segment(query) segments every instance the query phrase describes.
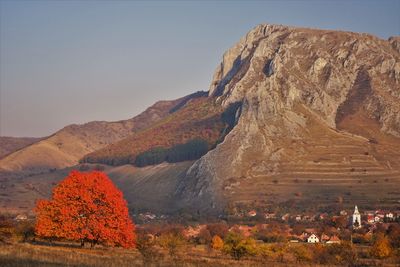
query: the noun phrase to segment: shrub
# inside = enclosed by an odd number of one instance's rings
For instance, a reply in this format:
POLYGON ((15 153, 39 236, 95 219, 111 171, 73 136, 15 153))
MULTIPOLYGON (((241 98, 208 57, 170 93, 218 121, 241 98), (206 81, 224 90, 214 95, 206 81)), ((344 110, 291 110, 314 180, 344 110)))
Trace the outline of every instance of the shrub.
POLYGON ((233 232, 230 232, 226 237, 224 242, 224 246, 223 248, 224 252, 232 256, 235 260, 239 260, 243 257, 249 255, 255 255, 257 251, 256 245, 254 239, 248 238, 244 238, 241 234, 233 232))
POLYGON ((209 231, 205 228, 204 228, 202 229, 201 229, 197 237, 197 240, 199 244, 210 244, 212 237, 209 231))
POLYGON ((212 239, 211 244, 211 248, 215 250, 222 250, 224 246, 224 243, 222 239, 217 235, 215 235, 212 239))
POLYGON ((141 254, 143 258, 145 263, 154 262, 152 261, 157 261, 160 256, 155 246, 155 239, 153 235, 144 233, 142 233, 137 235, 136 243, 136 247, 137 249, 141 254))
POLYGON ((210 232, 211 236, 215 236, 216 235, 224 239, 228 232, 229 228, 227 224, 225 223, 214 223, 212 224, 208 224, 207 226, 207 230, 210 232))
POLYGON ((375 240, 374 241, 372 246, 370 250, 370 254, 375 258, 382 259, 390 256, 392 249, 389 241, 387 237, 382 234, 378 234, 375 240))
POLYGON ((169 232, 170 233, 165 233, 160 236, 159 241, 160 246, 167 250, 170 256, 175 259, 179 257, 182 252, 186 247, 187 243, 183 236, 180 234, 169 232))
POLYGON ((291 247, 291 252, 295 257, 297 262, 308 262, 312 261, 313 257, 313 256, 309 248, 304 246, 305 245, 298 245, 291 247))

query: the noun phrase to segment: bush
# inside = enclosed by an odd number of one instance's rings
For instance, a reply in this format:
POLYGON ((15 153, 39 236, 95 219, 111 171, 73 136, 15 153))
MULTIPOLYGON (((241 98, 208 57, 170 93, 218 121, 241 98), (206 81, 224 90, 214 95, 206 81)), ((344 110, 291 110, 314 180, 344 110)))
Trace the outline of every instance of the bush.
POLYGON ((197 242, 200 244, 210 244, 211 240, 212 242, 212 237, 209 231, 205 228, 204 228, 202 229, 201 229, 197 237, 197 242))
POLYGON ((241 234, 233 232, 230 232, 226 237, 224 242, 224 246, 223 248, 224 252, 232 256, 235 260, 239 260, 243 257, 249 255, 255 255, 257 251, 256 243, 255 243, 254 239, 248 238, 244 238, 241 234))
POLYGON ((355 249, 351 243, 342 241, 342 243, 338 244, 333 244, 323 248, 321 246, 319 253, 317 254, 317 258, 321 263, 326 264, 347 265, 351 265, 355 263, 357 259, 357 255, 355 249))
POLYGON ((389 241, 387 237, 382 234, 378 234, 378 235, 373 243, 373 244, 370 250, 370 254, 375 258, 382 259, 388 257, 389 257, 392 252, 392 249, 389 241))
POLYGON ((215 236, 216 235, 224 239, 228 232, 229 228, 229 226, 225 223, 214 223, 212 224, 208 224, 207 226, 207 230, 210 232, 211 236, 215 236))
POLYGON ((295 257, 297 262, 308 262, 312 261, 313 257, 313 256, 309 248, 303 245, 298 245, 291 247, 291 250, 290 250, 295 257))
POLYGON ((186 247, 187 243, 183 236, 179 234, 171 232, 169 233, 165 233, 160 236, 159 241, 159 245, 165 249, 167 249, 168 252, 171 257, 175 259, 179 257, 180 255, 186 247))
POLYGON ((142 233, 137 235, 136 243, 136 247, 143 257, 145 263, 151 262, 153 261, 157 261, 160 256, 160 255, 155 247, 155 239, 153 235, 149 234, 142 233))

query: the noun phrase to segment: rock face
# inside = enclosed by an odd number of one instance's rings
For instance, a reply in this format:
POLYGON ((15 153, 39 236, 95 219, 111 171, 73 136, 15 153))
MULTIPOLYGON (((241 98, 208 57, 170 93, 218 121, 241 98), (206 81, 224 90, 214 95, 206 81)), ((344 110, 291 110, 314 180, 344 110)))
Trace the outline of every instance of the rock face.
POLYGON ((400 176, 400 63, 399 37, 395 37, 385 40, 367 34, 286 27, 278 25, 259 25, 252 30, 235 45, 224 54, 222 61, 215 72, 209 91, 210 97, 215 97, 217 102, 226 107, 234 103, 241 103, 241 114, 237 124, 223 142, 194 164, 179 184, 176 194, 182 202, 200 210, 218 212, 233 203, 248 203, 262 199, 269 205, 292 198, 295 190, 304 190, 298 194, 318 194, 321 187, 315 181, 319 180, 331 181, 331 189, 339 195, 352 183, 367 183, 374 179, 388 179, 399 188, 400 176), (294 183, 294 187, 286 192, 278 186, 294 183), (308 186, 299 186, 304 180, 308 186))

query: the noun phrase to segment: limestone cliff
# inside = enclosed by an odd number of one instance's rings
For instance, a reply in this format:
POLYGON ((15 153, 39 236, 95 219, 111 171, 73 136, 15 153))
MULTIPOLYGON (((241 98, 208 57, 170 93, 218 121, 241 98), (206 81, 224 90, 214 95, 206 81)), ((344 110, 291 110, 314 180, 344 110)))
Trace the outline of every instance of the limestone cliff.
POLYGON ((279 25, 258 25, 224 54, 222 61, 216 70, 210 86, 209 95, 225 107, 235 103, 241 103, 240 117, 235 127, 220 145, 196 162, 181 181, 175 193, 181 202, 202 210, 219 212, 230 203, 247 203, 264 199, 268 205, 289 199, 295 190, 316 194, 319 179, 332 181, 332 190, 338 194, 352 183, 372 182, 372 179, 389 179, 398 186, 400 179, 400 56, 398 36, 383 40, 368 34, 288 27, 279 25), (294 183, 298 184, 290 190, 283 192, 294 183), (307 186, 298 186, 304 181, 309 181, 307 186), (291 185, 283 189, 277 188, 285 184, 291 185))

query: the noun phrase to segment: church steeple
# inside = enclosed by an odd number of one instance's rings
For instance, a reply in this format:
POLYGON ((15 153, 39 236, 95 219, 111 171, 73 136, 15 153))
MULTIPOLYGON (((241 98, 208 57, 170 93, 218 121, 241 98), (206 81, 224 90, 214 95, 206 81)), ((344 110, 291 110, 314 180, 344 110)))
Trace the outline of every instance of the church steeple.
POLYGON ((355 207, 354 214, 360 214, 358 210, 357 204, 355 207))
POLYGON ((361 228, 361 215, 358 209, 357 205, 356 204, 355 209, 353 215, 352 221, 353 225, 353 228, 356 229, 361 228))

